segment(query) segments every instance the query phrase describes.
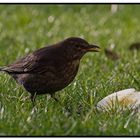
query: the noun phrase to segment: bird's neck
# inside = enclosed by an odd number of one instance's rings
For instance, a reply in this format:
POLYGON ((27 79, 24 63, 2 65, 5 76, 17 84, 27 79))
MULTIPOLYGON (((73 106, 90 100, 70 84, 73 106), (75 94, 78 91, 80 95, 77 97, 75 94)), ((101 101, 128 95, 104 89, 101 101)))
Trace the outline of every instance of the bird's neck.
POLYGON ((71 55, 66 55, 68 61, 71 61, 80 62, 81 58, 83 57, 84 53, 83 54, 79 53, 81 54, 78 53, 73 55, 69 56, 71 55))

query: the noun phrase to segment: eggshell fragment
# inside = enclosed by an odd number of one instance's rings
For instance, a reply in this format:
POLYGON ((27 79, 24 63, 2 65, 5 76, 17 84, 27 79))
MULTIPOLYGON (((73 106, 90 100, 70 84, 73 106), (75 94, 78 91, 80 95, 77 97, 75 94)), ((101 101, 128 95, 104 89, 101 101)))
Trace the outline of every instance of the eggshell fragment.
POLYGON ((137 91, 133 88, 129 88, 131 89, 120 90, 122 91, 115 92, 107 96, 97 103, 97 110, 102 111, 106 111, 112 109, 115 105, 119 105, 117 106, 120 107, 131 109, 135 109, 139 107, 140 105, 140 92, 137 91))

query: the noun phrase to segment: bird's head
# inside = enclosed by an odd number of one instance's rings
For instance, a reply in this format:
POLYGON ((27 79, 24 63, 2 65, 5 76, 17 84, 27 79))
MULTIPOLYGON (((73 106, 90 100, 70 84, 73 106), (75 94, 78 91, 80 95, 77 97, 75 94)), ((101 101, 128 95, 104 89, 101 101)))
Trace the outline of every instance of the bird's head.
POLYGON ((76 37, 71 37, 66 39, 62 42, 62 43, 69 55, 75 59, 81 59, 81 58, 85 53, 90 52, 99 52, 100 50, 100 48, 96 45, 90 44, 86 41, 83 39, 76 37))

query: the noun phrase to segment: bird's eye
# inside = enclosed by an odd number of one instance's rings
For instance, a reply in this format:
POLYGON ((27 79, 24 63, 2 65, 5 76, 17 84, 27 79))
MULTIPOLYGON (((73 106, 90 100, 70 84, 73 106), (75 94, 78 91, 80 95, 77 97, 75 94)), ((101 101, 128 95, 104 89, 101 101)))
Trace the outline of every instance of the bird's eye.
POLYGON ((76 48, 81 49, 81 45, 77 44, 76 45, 75 44, 76 48))
POLYGON ((78 48, 80 47, 78 44, 74 45, 78 48))

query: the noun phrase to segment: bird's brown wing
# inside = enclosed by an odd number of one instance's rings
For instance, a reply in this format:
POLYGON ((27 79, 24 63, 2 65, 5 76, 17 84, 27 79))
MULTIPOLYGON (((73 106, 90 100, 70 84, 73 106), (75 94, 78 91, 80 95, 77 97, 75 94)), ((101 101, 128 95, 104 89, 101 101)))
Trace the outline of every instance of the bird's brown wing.
POLYGON ((14 63, 4 68, 3 71, 5 71, 9 73, 27 73, 35 71, 34 72, 38 69, 37 68, 41 67, 40 66, 38 66, 42 64, 38 61, 41 59, 33 54, 30 54, 18 60, 14 63))
POLYGON ((18 60, 14 63, 4 68, 3 71, 5 71, 9 73, 21 74, 24 73, 42 73, 48 71, 52 72, 53 74, 56 70, 55 69, 62 65, 64 60, 65 62, 65 59, 63 59, 63 54, 61 50, 63 50, 58 48, 60 47, 56 45, 56 47, 48 46, 35 51, 33 53, 29 54, 22 58, 18 60), (62 64, 59 64, 60 63, 62 64))
POLYGON ((45 47, 40 49, 32 53, 27 55, 24 57, 18 60, 14 63, 2 69, 2 70, 7 72, 10 73, 20 74, 27 73, 40 73, 40 74, 44 72, 48 71, 52 73, 54 73, 58 67, 59 64, 55 62, 60 62, 64 63, 61 61, 65 59, 61 59, 60 61, 55 61, 57 60, 61 58, 62 57, 57 57, 61 55, 59 53, 58 55, 59 49, 57 46, 55 49, 51 47, 45 47))

